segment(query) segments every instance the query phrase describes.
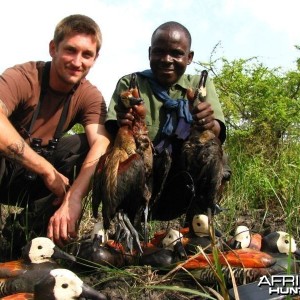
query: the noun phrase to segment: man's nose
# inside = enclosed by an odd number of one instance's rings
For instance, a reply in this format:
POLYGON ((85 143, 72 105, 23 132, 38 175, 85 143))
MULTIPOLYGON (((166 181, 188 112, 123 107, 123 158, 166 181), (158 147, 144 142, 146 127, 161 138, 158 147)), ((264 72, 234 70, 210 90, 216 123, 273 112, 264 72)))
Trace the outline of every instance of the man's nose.
POLYGON ((173 61, 173 57, 171 55, 167 54, 166 54, 162 57, 162 61, 167 62, 172 62, 173 61))
POLYGON ((82 58, 81 54, 77 54, 73 56, 73 58, 72 63, 77 66, 81 66, 82 62, 82 58))

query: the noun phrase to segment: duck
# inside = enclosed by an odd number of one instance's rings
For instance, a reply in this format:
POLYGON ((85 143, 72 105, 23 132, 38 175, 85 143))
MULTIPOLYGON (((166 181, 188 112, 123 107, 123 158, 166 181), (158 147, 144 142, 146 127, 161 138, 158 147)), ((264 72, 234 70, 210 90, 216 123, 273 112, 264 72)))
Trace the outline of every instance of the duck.
POLYGON ((187 261, 182 264, 184 268, 189 270, 207 267, 217 263, 217 262, 221 265, 226 266, 246 268, 268 268, 274 265, 277 261, 270 254, 257 250, 249 248, 244 249, 240 249, 225 251, 219 251, 216 262, 215 254, 209 253, 202 253, 200 252, 194 255, 189 255, 187 261))
POLYGON ((77 246, 76 257, 79 264, 83 267, 94 268, 100 265, 113 267, 120 268, 131 263, 134 256, 126 253, 122 244, 110 239, 109 238, 102 221, 98 221, 94 226, 89 239, 77 242, 77 246))
POLYGON ((261 250, 270 253, 282 253, 287 255, 290 253, 294 254, 295 256, 300 257, 300 251, 296 244, 294 237, 288 233, 283 231, 276 231, 270 233, 266 235, 262 238, 262 243, 261 250))
POLYGON ((276 260, 270 255, 259 250, 248 248, 241 248, 239 249, 224 251, 220 251, 217 255, 217 260, 215 254, 201 252, 194 255, 190 255, 187 260, 178 266, 181 267, 185 270, 188 270, 192 275, 200 284, 213 285, 217 283, 220 279, 217 270, 217 265, 218 265, 222 274, 224 282, 227 287, 231 287, 234 281, 238 285, 253 282, 259 279, 261 276, 277 274, 277 270, 272 267, 276 264, 276 260))
POLYGON ((44 269, 46 270, 53 269, 59 267, 57 260, 58 259, 74 262, 76 261, 76 258, 72 255, 64 251, 54 244, 52 240, 46 237, 36 237, 29 242, 23 247, 22 252, 22 259, 16 260, 0 263, 0 278, 8 278, 17 276, 31 270, 40 270, 44 269))
POLYGON ((102 242, 102 238, 100 235, 96 234, 93 239, 92 242, 88 243, 86 242, 81 244, 77 255, 77 259, 79 263, 83 264, 88 267, 97 267, 98 265, 115 267, 118 268, 124 267, 125 265, 129 264, 130 258, 134 256, 130 253, 126 254, 123 247, 123 245, 113 240, 108 240, 104 243, 102 242))
MULTIPOLYGON (((261 250, 271 255, 275 260, 277 262, 268 269, 270 273, 265 275, 280 274, 288 274, 292 273, 292 276, 298 276, 299 272, 299 267, 297 261, 293 258, 299 259, 299 254, 300 252, 293 237, 286 232, 282 231, 274 231, 262 237, 261 242, 261 250), (290 273, 287 273, 288 269, 290 273)), ((269 285, 264 285, 258 286, 258 282, 251 282, 246 284, 242 284, 236 288, 237 290, 239 298, 236 298, 236 293, 233 288, 229 289, 229 294, 232 299, 259 300, 270 299, 269 285)), ((277 294, 273 294, 274 297, 279 299, 277 294)))
MULTIPOLYGON (((153 237, 151 238, 150 243, 151 245, 158 246, 162 244, 162 240, 165 238, 168 233, 169 229, 165 230, 165 229, 161 230, 160 230, 154 233, 153 237)), ((186 238, 183 237, 186 236, 189 232, 189 227, 185 227, 177 229, 183 236, 182 241, 186 238)))
POLYGON ((183 237, 182 233, 178 230, 172 229, 174 228, 169 228, 166 235, 163 239, 162 242, 162 246, 164 249, 168 249, 173 251, 177 243, 182 243, 182 239, 183 237))
POLYGON ((165 269, 169 270, 173 266, 180 261, 186 260, 187 256, 183 246, 182 241, 183 236, 181 232, 170 227, 167 231, 165 236, 162 240, 160 246, 149 246, 143 249, 143 253, 139 259, 139 265, 149 265, 154 268, 158 268, 162 270, 165 269))
POLYGON ((98 218, 98 208, 102 202, 102 214, 105 230, 109 229, 112 220, 116 218, 116 232, 115 241, 123 242, 125 248, 131 252, 135 251, 142 252, 138 230, 144 230, 144 240, 148 242, 147 228, 148 216, 150 201, 152 194, 152 182, 153 148, 152 143, 148 135, 148 130, 145 121, 147 110, 138 88, 135 72, 130 81, 129 89, 121 93, 119 99, 119 105, 124 109, 132 109, 132 114, 134 118, 131 125, 124 125, 119 128, 117 134, 111 147, 98 161, 94 174, 92 196, 92 209, 94 218, 98 218), (144 220, 144 226, 141 225, 144 220))
POLYGON ((259 250, 261 249, 262 235, 258 233, 252 233, 248 227, 244 225, 240 225, 236 227, 233 237, 227 242, 227 243, 231 249, 242 249, 249 248, 259 250))
POLYGON ((34 294, 32 293, 19 293, 15 294, 6 296, 0 298, 0 300, 34 300, 34 294))
POLYGON ((274 231, 262 237, 261 251, 263 251, 269 254, 276 259, 276 263, 273 267, 273 269, 279 272, 284 272, 289 269, 293 272, 299 273, 299 265, 298 261, 300 258, 300 251, 297 245, 293 236, 288 233, 284 231, 274 231))
MULTIPOLYGON (((227 288, 233 287, 233 282, 239 286, 242 285, 257 281, 260 277, 265 276, 273 275, 274 271, 269 268, 250 268, 230 267, 222 265, 221 268, 221 272, 224 278, 224 282, 227 288), (233 274, 234 281, 233 281, 232 276, 233 274)), ((190 273, 200 284, 212 286, 216 285, 218 281, 218 277, 216 271, 212 268, 209 267, 205 268, 200 268, 193 270, 189 271, 190 273)), ((268 298, 263 298, 266 299, 268 298)))
POLYGON ((1 300, 61 300, 80 299, 101 300, 105 300, 108 298, 106 296, 93 288, 84 283, 76 274, 71 271, 67 269, 62 268, 59 268, 51 270, 37 281, 32 292, 22 293, 17 293, 10 295, 2 297, 1 300))
MULTIPOLYGON (((196 123, 192 123, 190 129, 190 133, 182 147, 182 164, 185 170, 191 177, 193 181, 194 194, 187 214, 186 215, 187 222, 190 222, 195 214, 211 212, 209 213, 216 214, 216 207, 221 197, 221 193, 224 182, 224 176, 223 151, 221 143, 219 139, 212 130, 200 128, 196 123)), ((186 90, 191 112, 201 102, 205 102, 207 99, 206 83, 208 75, 207 70, 203 70, 201 73, 200 79, 198 87, 195 91, 191 89, 186 90)))
POLYGON ((210 231, 211 229, 209 223, 209 219, 207 215, 203 214, 198 214, 193 216, 191 229, 189 231, 184 237, 184 247, 187 254, 194 254, 200 251, 199 250, 198 247, 201 247, 206 253, 210 253, 212 249, 213 242, 218 248, 222 249, 222 234, 219 230, 215 229, 213 235, 210 231))
POLYGON ((250 243, 250 231, 248 227, 243 225, 239 225, 236 229, 233 237, 228 244, 230 244, 231 248, 236 249, 246 248, 249 247, 250 243))
POLYGON ((105 243, 109 238, 107 231, 104 229, 104 225, 102 220, 98 220, 94 225, 94 226, 91 233, 91 240, 97 235, 101 237, 103 243, 105 243))

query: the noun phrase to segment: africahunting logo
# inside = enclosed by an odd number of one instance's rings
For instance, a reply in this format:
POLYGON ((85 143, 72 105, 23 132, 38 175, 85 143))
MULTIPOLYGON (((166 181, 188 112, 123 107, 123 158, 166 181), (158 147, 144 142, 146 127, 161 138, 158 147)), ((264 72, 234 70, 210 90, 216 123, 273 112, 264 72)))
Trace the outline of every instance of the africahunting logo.
POLYGON ((262 287, 264 286, 269 287, 269 295, 299 295, 300 293, 300 275, 287 275, 284 274, 280 275, 274 275, 270 277, 264 276, 260 277, 260 279, 258 283, 258 287, 262 287))

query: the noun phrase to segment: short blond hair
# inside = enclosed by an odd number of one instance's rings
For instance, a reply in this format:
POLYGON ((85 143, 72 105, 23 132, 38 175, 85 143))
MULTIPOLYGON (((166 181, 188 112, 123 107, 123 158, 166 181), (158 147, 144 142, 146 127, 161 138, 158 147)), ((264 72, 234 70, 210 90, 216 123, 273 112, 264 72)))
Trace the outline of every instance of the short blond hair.
POLYGON ((97 45, 96 50, 97 55, 100 50, 102 43, 102 34, 100 29, 98 25, 94 20, 87 16, 79 14, 75 14, 66 17, 59 22, 55 28, 53 40, 56 46, 58 47, 59 43, 67 36, 74 32, 77 33, 82 33, 94 36, 97 45))

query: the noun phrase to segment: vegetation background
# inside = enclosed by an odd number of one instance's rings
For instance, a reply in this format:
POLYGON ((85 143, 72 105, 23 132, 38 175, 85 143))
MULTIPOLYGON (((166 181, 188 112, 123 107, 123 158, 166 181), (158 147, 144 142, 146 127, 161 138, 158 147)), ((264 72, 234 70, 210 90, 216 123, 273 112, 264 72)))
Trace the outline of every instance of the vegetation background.
MULTIPOLYGON (((255 57, 247 59, 228 61, 225 57, 214 59, 220 45, 218 44, 212 52, 210 63, 199 63, 199 66, 207 68, 213 77, 224 111, 228 133, 225 148, 230 157, 232 172, 232 177, 226 193, 223 198, 223 204, 229 211, 225 214, 234 221, 239 214, 250 213, 254 210, 262 209, 265 217, 269 214, 285 218, 287 229, 299 243, 299 232, 300 180, 300 59, 296 60, 294 70, 283 71, 281 67, 271 69, 267 67, 255 57)), ((262 225, 264 220, 255 220, 262 225)), ((229 221, 228 225, 233 226, 229 221)), ((298 50, 300 46, 295 46, 298 50)))

